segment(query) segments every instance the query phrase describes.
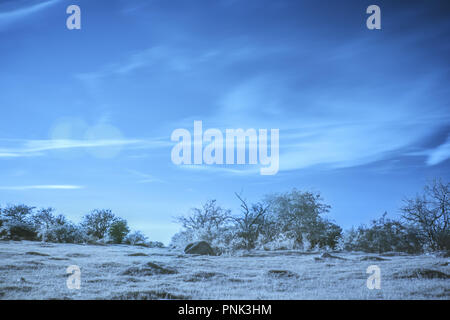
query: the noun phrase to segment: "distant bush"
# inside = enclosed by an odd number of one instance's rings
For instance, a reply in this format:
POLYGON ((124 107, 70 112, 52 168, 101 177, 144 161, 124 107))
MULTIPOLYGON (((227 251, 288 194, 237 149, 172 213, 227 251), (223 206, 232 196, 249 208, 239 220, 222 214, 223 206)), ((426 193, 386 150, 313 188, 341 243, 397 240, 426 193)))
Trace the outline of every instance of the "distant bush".
MULTIPOLYGON (((267 195, 266 200, 269 205, 271 219, 275 221, 274 227, 278 232, 272 232, 278 239, 282 234, 284 238, 293 239, 293 243, 294 247, 306 249, 321 248, 327 248, 334 249, 337 245, 342 235, 342 229, 337 225, 321 216, 329 212, 330 206, 324 203, 322 198, 319 193, 308 192, 304 192, 294 189, 292 191, 282 194, 267 195)), ((273 241, 270 237, 268 240, 273 241)))
POLYGON ((190 241, 201 240, 211 242, 220 237, 225 228, 229 225, 230 220, 230 210, 223 209, 222 207, 217 204, 216 200, 209 200, 200 208, 191 208, 191 215, 177 217, 175 221, 179 222, 186 231, 185 237, 191 239, 190 241))
POLYGON ((30 223, 35 207, 28 206, 22 204, 18 205, 9 206, 1 210, 2 219, 4 220, 8 220, 23 223, 30 223))
POLYGON ((37 234, 33 226, 27 223, 18 222, 13 220, 6 220, 8 221, 3 221, 2 226, 0 230, 0 234, 2 239, 11 240, 36 240, 37 234))
POLYGON ((126 244, 133 245, 145 245, 147 242, 148 237, 143 234, 142 232, 138 231, 134 231, 126 236, 124 240, 125 245, 126 244))
POLYGON ((160 242, 147 242, 147 237, 138 231, 133 234, 127 236, 129 229, 127 225, 127 221, 114 215, 110 210, 95 210, 85 216, 81 224, 76 224, 70 221, 64 215, 56 215, 54 208, 44 208, 37 210, 33 207, 22 205, 11 205, 4 208, 0 208, 0 240, 39 240, 44 242, 67 243, 121 243, 125 242, 138 245, 143 244, 150 247, 163 247, 164 245, 160 242))
POLYGON ((150 248, 164 248, 164 244, 162 242, 156 241, 151 241, 147 242, 147 243, 150 248))
POLYGON ((5 208, 0 211, 0 239, 9 240, 36 240, 37 234, 33 223, 32 218, 34 207, 30 207, 25 205, 16 205, 14 206, 9 206, 5 208))
POLYGON ((111 211, 112 210, 102 209, 103 210, 96 209, 89 214, 85 215, 83 220, 81 224, 84 229, 85 229, 87 234, 97 239, 102 239, 106 237, 110 228, 117 218, 111 211))
POLYGON ((63 216, 59 215, 55 222, 48 231, 48 235, 47 242, 70 243, 86 243, 88 239, 86 232, 82 227, 73 223, 69 221, 63 216))
POLYGON ((418 229, 412 226, 405 225, 398 221, 386 218, 386 212, 380 219, 372 221, 370 226, 360 226, 355 230, 354 228, 350 230, 345 234, 344 245, 344 249, 350 251, 362 251, 372 253, 381 253, 391 251, 414 253, 419 253, 423 251, 423 245, 424 239, 421 237, 418 229))
POLYGON ((123 219, 119 218, 117 218, 111 225, 109 229, 109 235, 113 243, 117 243, 118 244, 122 243, 127 235, 130 231, 129 227, 128 229, 127 221, 123 219))
POLYGON ((87 235, 84 229, 80 226, 74 224, 67 219, 62 215, 54 216, 54 208, 49 208, 45 209, 41 209, 32 217, 37 231, 38 237, 41 241, 63 243, 83 243, 87 241, 87 235))
POLYGON ((169 246, 173 248, 184 249, 187 245, 188 244, 194 241, 195 241, 193 232, 191 232, 187 230, 183 230, 174 234, 171 239, 169 246))

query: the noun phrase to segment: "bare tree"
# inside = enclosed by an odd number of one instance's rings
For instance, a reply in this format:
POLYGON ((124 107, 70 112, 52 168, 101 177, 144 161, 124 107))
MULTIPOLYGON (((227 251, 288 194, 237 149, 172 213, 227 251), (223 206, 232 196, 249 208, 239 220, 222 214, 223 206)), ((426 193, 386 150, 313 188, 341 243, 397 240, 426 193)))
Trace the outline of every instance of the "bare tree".
POLYGON ((202 240, 211 242, 227 225, 230 220, 230 210, 224 209, 217 204, 216 200, 209 200, 199 208, 191 208, 191 214, 187 216, 180 216, 175 218, 177 222, 181 223, 188 233, 194 234, 198 234, 202 240))
POLYGON ((404 205, 401 209, 403 218, 407 221, 417 226, 429 242, 431 249, 435 250, 450 249, 450 243, 449 216, 450 192, 450 184, 435 179, 431 184, 426 185, 422 194, 412 199, 404 199, 404 205))
POLYGON ((255 247, 255 243, 259 236, 265 223, 266 214, 268 209, 268 205, 264 205, 260 203, 253 204, 250 208, 245 201, 239 194, 235 193, 236 196, 241 202, 240 208, 241 206, 242 215, 237 217, 231 217, 237 223, 238 229, 237 235, 243 239, 244 243, 244 247, 247 249, 251 249, 255 247))

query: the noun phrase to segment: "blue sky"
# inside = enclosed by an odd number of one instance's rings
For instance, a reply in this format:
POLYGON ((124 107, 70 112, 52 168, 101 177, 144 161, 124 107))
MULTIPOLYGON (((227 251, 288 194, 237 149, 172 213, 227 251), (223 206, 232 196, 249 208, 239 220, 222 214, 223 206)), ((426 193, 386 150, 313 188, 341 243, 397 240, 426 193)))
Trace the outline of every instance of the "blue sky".
POLYGON ((450 164, 450 98, 449 80, 450 32, 449 5, 444 1, 246 1, 229 0, 207 1, 140 1, 136 0, 82 1, 51 0, 47 1, 0 1, 0 205, 23 203, 40 207, 52 206, 76 222, 93 208, 109 208, 129 221, 132 228, 144 231, 153 240, 167 241, 180 228, 172 219, 209 199, 216 199, 224 206, 239 210, 233 192, 240 192, 250 201, 257 201, 267 193, 288 191, 292 188, 319 191, 332 207, 329 217, 345 228, 367 222, 386 211, 394 218, 404 197, 415 195, 430 178, 439 177, 448 180, 450 164), (177 167, 171 161, 171 132, 179 127, 193 131, 193 120, 202 120, 204 128, 280 128, 280 171, 274 176, 262 176, 251 166, 219 166, 177 167), (80 5, 82 16, 82 30, 67 30, 66 25, 66 7, 72 4, 80 5), (365 9, 373 3, 381 6, 382 30, 367 30, 365 9))

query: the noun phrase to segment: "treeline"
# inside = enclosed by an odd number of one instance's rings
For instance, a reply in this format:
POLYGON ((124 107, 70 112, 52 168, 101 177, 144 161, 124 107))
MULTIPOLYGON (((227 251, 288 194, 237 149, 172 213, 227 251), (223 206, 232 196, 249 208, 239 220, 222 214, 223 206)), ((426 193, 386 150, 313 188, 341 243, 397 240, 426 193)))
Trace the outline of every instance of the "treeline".
POLYGON ((58 216, 53 208, 45 208, 39 209, 24 205, 11 205, 4 208, 0 208, 0 240, 23 240, 40 241, 60 243, 76 243, 107 244, 105 243, 138 245, 152 247, 161 247, 164 245, 160 242, 151 242, 142 232, 138 231, 131 232, 126 220, 119 217, 114 214, 109 210, 104 209, 100 210, 94 210, 90 213, 84 216, 82 222, 78 224, 73 223, 60 213, 58 216))
POLYGON ((449 212, 450 185, 439 180, 435 180, 424 188, 422 193, 411 199, 405 199, 401 209, 401 218, 395 220, 386 217, 386 213, 369 225, 363 225, 344 232, 336 223, 323 216, 332 208, 325 203, 319 193, 301 191, 294 189, 290 192, 269 195, 259 202, 250 205, 239 194, 235 194, 240 204, 241 212, 235 215, 228 209, 223 208, 214 200, 207 201, 201 208, 193 208, 189 215, 177 217, 177 221, 182 224, 183 230, 173 236, 171 246, 182 248, 191 242, 202 240, 209 242, 219 253, 239 249, 262 249, 269 250, 292 249, 310 250, 317 249, 336 249, 352 251, 362 251, 376 253, 391 251, 418 253, 426 251, 450 250, 449 212))
MULTIPOLYGON (((307 250, 322 249, 360 251, 378 253, 390 251, 417 253, 427 251, 450 250, 449 210, 450 196, 449 192, 450 184, 435 179, 416 197, 404 200, 403 206, 399 208, 402 214, 399 219, 389 219, 385 213, 378 219, 371 222, 368 226, 364 225, 345 231, 333 221, 325 217, 331 208, 318 193, 293 189, 289 192, 268 195, 258 202, 250 204, 240 195, 235 194, 240 204, 240 212, 235 214, 219 205, 216 200, 207 201, 202 207, 193 209, 188 216, 181 216, 176 219, 184 229, 172 237, 171 246, 181 248, 194 241, 203 240, 209 242, 218 254, 239 249, 259 249, 270 250, 293 249, 307 250)), ((62 215, 56 215, 54 208, 37 208, 24 205, 11 205, 0 209, 0 240, 26 240, 65 243, 109 243, 137 245, 152 247, 163 247, 163 243, 149 241, 145 235, 138 231, 131 232, 125 219, 118 217, 109 210, 95 210, 84 216, 81 223, 75 224, 62 215)))

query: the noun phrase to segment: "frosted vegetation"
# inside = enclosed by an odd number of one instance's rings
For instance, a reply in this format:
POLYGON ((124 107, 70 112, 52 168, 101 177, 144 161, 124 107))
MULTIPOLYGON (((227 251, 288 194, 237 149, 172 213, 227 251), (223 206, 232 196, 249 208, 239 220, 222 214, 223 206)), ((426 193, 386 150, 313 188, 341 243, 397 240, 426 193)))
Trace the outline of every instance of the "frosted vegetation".
POLYGON ((373 220, 369 226, 362 225, 344 232, 340 226, 325 217, 331 207, 325 203, 319 193, 302 192, 295 189, 287 193, 267 195, 260 203, 248 204, 239 194, 235 194, 241 205, 241 212, 236 215, 218 205, 215 200, 208 201, 200 208, 194 208, 189 215, 178 217, 177 221, 183 226, 183 230, 173 237, 171 245, 182 249, 187 243, 198 240, 204 240, 212 244, 218 254, 229 253, 239 249, 281 250, 286 249, 307 251, 312 250, 333 250, 362 251, 372 253, 379 253, 391 251, 410 253, 430 252, 450 249, 449 209, 450 205, 450 184, 436 180, 424 188, 422 193, 411 199, 405 199, 401 208, 402 218, 395 220, 389 219, 386 212, 379 219, 373 220))
POLYGON ((234 213, 222 207, 214 200, 207 201, 204 205, 176 219, 182 226, 182 230, 174 235, 168 248, 159 242, 151 241, 139 231, 130 231, 125 219, 118 217, 109 210, 94 210, 83 218, 81 223, 75 224, 50 208, 37 209, 26 205, 11 205, 0 208, 0 298, 60 299, 64 298, 87 299, 302 299, 418 299, 437 298, 448 299, 450 295, 448 262, 450 242, 449 223, 449 184, 436 179, 414 198, 404 200, 401 219, 391 220, 385 214, 367 226, 363 225, 344 232, 337 224, 325 217, 331 208, 318 193, 296 190, 267 196, 257 203, 250 204, 239 194, 235 194, 242 211, 234 213), (186 255, 183 250, 190 242, 205 240, 211 245, 215 256, 186 255), (82 289, 71 290, 66 287, 66 268, 70 265, 80 266, 82 274, 82 289), (368 290, 366 268, 374 263, 380 267, 382 276, 382 290, 368 290))
POLYGON ((114 245, 55 244, 24 241, 0 241, 0 299, 446 299, 450 299, 449 260, 439 254, 415 255, 392 253, 379 254, 351 253, 341 252, 323 256, 318 252, 303 252, 296 250, 264 251, 258 250, 239 250, 232 255, 210 256, 188 255, 176 249, 164 248, 148 248, 140 246, 114 245), (71 265, 78 265, 81 271, 81 286, 79 290, 66 288, 67 277, 66 268, 71 265), (366 271, 369 265, 378 265, 381 271, 381 290, 369 290, 366 285, 369 275, 366 271))

